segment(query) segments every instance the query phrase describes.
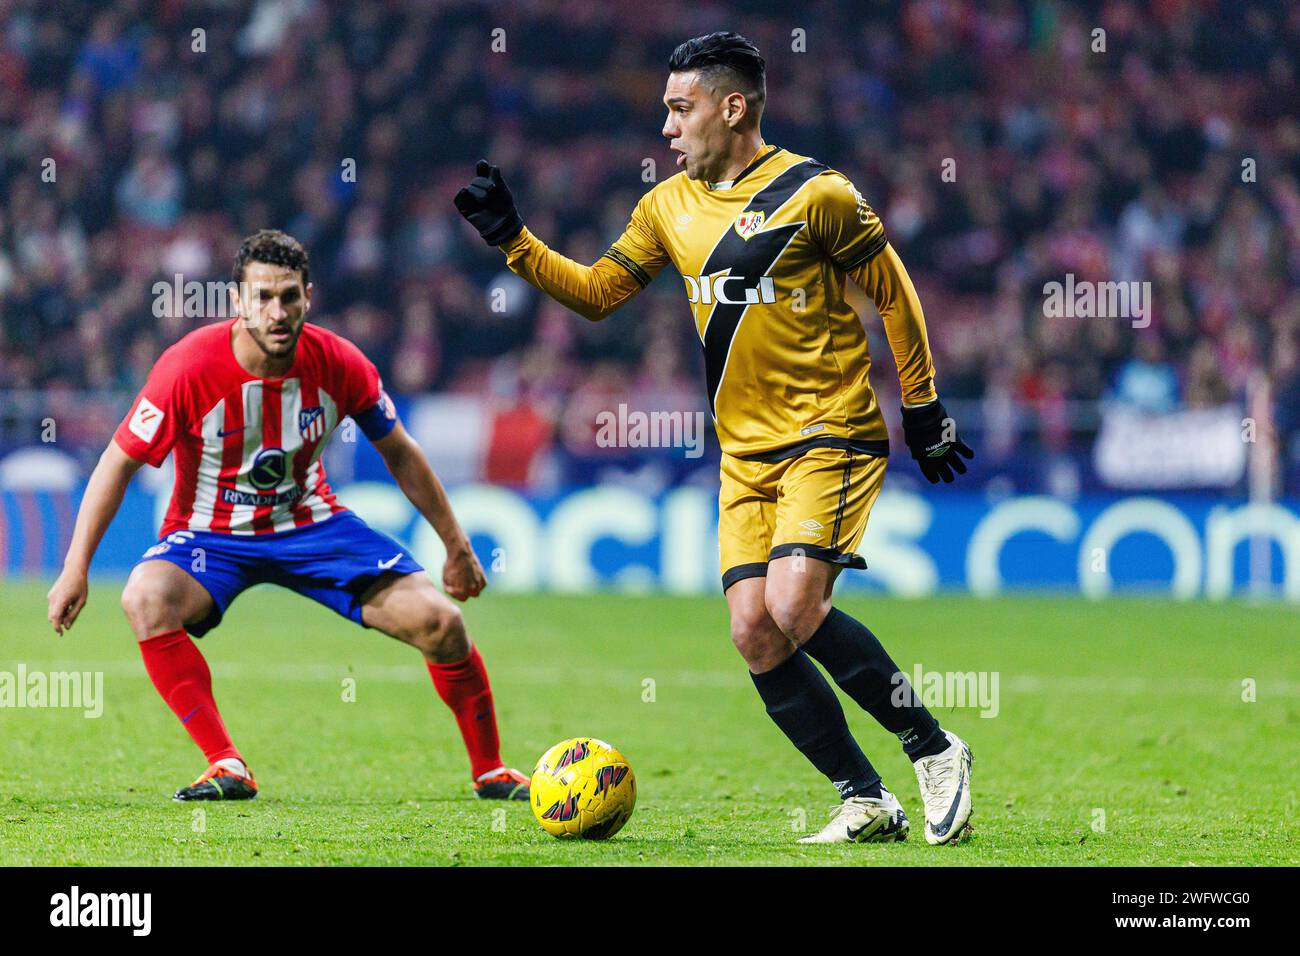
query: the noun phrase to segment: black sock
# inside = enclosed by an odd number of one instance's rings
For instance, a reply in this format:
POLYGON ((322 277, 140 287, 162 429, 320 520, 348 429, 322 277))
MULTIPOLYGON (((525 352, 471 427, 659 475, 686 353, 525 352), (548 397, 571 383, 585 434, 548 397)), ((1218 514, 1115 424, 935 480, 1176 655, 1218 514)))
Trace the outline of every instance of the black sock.
POLYGON ((950 745, 937 721, 912 692, 910 684, 877 639, 864 624, 833 607, 820 626, 803 646, 806 653, 818 661, 845 692, 884 727, 899 737, 905 752, 913 761, 942 752, 950 745))
POLYGON ((850 733, 842 710, 833 690, 814 664, 803 651, 797 649, 790 659, 770 671, 750 675, 770 717, 805 757, 836 786, 842 798, 853 796, 880 796, 881 779, 850 733))

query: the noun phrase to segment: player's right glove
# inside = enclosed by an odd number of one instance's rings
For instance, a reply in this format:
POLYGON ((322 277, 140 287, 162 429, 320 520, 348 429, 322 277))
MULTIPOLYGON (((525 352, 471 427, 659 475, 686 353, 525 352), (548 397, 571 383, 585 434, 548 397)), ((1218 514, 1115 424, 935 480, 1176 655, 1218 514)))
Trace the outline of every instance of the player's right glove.
POLYGON ((967 469, 959 454, 967 459, 974 458, 973 450, 957 436, 955 424, 938 399, 926 405, 912 408, 902 407, 902 415, 905 441, 925 477, 934 485, 941 479, 948 484, 954 480, 954 473, 965 474, 967 469))
POLYGON ((503 181, 499 168, 491 165, 485 160, 480 160, 476 167, 476 175, 469 185, 461 189, 454 198, 455 207, 478 231, 485 241, 492 246, 498 246, 514 238, 524 227, 510 191, 503 181))

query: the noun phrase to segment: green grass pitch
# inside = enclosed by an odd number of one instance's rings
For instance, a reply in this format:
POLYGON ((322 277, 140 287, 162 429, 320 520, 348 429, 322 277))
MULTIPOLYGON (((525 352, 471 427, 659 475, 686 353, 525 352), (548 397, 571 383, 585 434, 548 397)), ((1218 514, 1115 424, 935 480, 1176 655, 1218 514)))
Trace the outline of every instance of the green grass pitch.
POLYGON ((471 797, 466 760, 452 718, 437 697, 416 653, 287 592, 260 588, 241 597, 217 632, 202 641, 225 718, 263 786, 256 802, 181 806, 168 797, 203 769, 202 758, 149 684, 109 583, 95 585, 90 604, 71 633, 58 639, 44 621, 44 586, 0 584, 0 669, 103 671, 104 714, 92 720, 73 710, 0 708, 0 865, 300 864, 523 865, 551 864, 930 865, 1296 864, 1300 858, 1294 769, 1300 762, 1300 669, 1295 608, 1122 599, 1101 603, 1062 598, 844 598, 839 605, 869 623, 904 670, 997 671, 1000 712, 984 719, 975 708, 945 708, 940 720, 969 740, 974 752, 974 837, 956 848, 925 845, 916 779, 895 740, 846 699, 850 726, 913 820, 913 837, 900 845, 803 847, 792 841, 822 822, 835 794, 768 721, 729 639, 722 598, 488 596, 469 603, 466 616, 492 674, 507 760, 527 771, 543 749, 567 735, 598 735, 624 750, 640 785, 637 812, 620 835, 604 843, 560 842, 540 831, 525 804, 486 804, 471 797), (355 702, 344 701, 348 678, 355 680, 355 702), (1254 701, 1242 700, 1247 681, 1254 681, 1254 701))

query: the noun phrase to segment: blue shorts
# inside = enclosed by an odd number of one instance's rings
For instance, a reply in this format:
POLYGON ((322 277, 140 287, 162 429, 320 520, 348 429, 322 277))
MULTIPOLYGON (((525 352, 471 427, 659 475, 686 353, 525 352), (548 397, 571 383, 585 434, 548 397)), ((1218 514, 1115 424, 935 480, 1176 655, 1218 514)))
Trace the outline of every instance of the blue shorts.
POLYGON ((374 530, 350 511, 342 511, 320 522, 285 531, 258 535, 248 535, 182 530, 171 533, 147 550, 139 561, 166 560, 190 574, 209 592, 215 604, 213 611, 198 623, 187 625, 187 631, 196 638, 215 628, 234 599, 247 588, 264 582, 282 586, 312 599, 363 626, 360 596, 378 577, 388 574, 402 575, 424 571, 407 550, 390 537, 374 530))

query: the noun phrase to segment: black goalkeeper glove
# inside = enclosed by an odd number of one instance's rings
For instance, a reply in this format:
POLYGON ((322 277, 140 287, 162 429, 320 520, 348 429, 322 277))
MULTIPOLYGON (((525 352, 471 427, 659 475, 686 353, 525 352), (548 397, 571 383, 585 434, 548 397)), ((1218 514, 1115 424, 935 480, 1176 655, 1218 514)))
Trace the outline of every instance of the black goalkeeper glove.
POLYGON ((523 229, 523 222, 516 208, 511 192, 502 179, 499 168, 491 165, 484 159, 477 163, 475 177, 468 186, 461 189, 454 198, 455 207, 476 229, 489 245, 498 246, 514 238, 523 229))
POLYGON ((948 415, 941 402, 937 401, 918 408, 901 408, 905 441, 925 477, 934 485, 941 479, 950 484, 954 479, 954 473, 965 474, 967 469, 959 454, 967 459, 974 458, 973 450, 957 436, 955 423, 948 415))

